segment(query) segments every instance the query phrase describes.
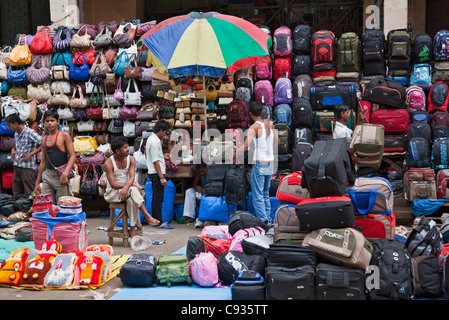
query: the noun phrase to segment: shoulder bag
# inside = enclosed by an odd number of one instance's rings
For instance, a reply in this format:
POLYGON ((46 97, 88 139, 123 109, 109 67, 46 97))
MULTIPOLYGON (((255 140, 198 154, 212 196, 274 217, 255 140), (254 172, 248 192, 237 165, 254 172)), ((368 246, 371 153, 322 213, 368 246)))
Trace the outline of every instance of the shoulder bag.
POLYGON ((87 100, 84 96, 80 86, 78 85, 76 85, 74 90, 73 91, 72 97, 70 100, 70 106, 74 108, 86 108, 87 106, 87 100), (76 95, 77 93, 78 91, 78 96, 76 95))
POLYGON ((89 76, 90 69, 85 58, 83 54, 80 54, 70 68, 69 71, 69 75, 71 80, 80 81, 84 81, 88 80, 90 75, 89 76), (81 56, 83 60, 83 65, 79 67, 76 63, 81 56))
POLYGON ((103 53, 99 52, 96 57, 91 67, 90 74, 92 77, 95 73, 95 75, 99 75, 103 77, 105 77, 107 73, 113 72, 109 66, 103 53))
POLYGON ((35 35, 30 45, 30 50, 32 54, 46 54, 51 53, 53 49, 53 45, 52 40, 49 34, 50 30, 51 29, 47 26, 42 26, 35 35))
POLYGON ((139 90, 135 79, 130 79, 126 90, 124 94, 124 104, 129 105, 141 105, 141 94, 139 90), (131 81, 133 84, 135 92, 130 92, 131 81))
POLYGON ((61 52, 69 50, 72 37, 72 36, 67 27, 64 26, 60 26, 57 31, 52 44, 54 49, 57 51, 61 52))
POLYGON ((105 25, 100 31, 95 38, 92 43, 96 49, 108 47, 112 45, 112 31, 110 30, 108 25, 105 25))
POLYGON ((66 94, 62 91, 62 86, 60 83, 59 85, 55 91, 54 92, 52 97, 50 98, 49 103, 51 105, 68 105, 70 104, 70 100, 66 94))
POLYGON ((70 43, 70 47, 89 47, 91 42, 91 36, 87 33, 88 29, 87 26, 84 26, 80 28, 77 33, 72 36, 70 43), (86 29, 84 35, 80 35, 80 31, 83 30, 84 27, 86 29))
POLYGON ((26 76, 30 83, 41 83, 49 80, 50 78, 50 69, 44 66, 42 62, 39 67, 37 67, 37 63, 42 60, 42 56, 39 56, 39 57, 31 66, 26 69, 26 76))
POLYGON ((9 55, 9 64, 12 66, 22 66, 29 65, 31 62, 31 57, 32 55, 28 45, 25 40, 24 45, 20 44, 21 38, 25 36, 26 39, 26 35, 22 34, 19 39, 19 43, 14 47, 9 55))
MULTIPOLYGON (((50 164, 56 171, 58 175, 58 176, 62 176, 64 173, 67 167, 67 163, 57 167, 55 167, 51 161, 49 156, 48 155, 47 150, 44 146, 44 148, 46 155, 46 159, 50 164)), ((74 170, 72 168, 69 172, 68 177, 69 180, 73 178, 74 178, 75 174, 74 170)))

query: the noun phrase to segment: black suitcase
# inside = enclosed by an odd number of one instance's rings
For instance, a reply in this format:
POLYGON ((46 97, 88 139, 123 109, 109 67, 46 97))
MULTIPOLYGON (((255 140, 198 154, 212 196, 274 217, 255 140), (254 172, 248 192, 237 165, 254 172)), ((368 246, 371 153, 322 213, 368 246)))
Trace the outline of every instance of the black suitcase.
POLYGON ((292 268, 299 267, 307 265, 314 266, 317 264, 317 257, 316 253, 313 249, 301 245, 289 244, 272 244, 267 252, 267 266, 272 266, 292 268))
POLYGON ((309 190, 311 198, 326 196, 334 196, 343 195, 348 186, 353 185, 356 177, 356 173, 346 139, 343 138, 339 139, 335 139, 316 141, 313 149, 310 155, 304 162, 302 175, 301 186, 309 190))
POLYGON ((221 197, 223 193, 223 184, 224 178, 226 171, 232 166, 229 164, 213 163, 211 164, 207 164, 206 168, 206 177, 205 196, 210 196, 221 197))
POLYGON ((316 293, 317 300, 365 300, 365 275, 362 269, 353 268, 325 263, 319 263, 315 269, 316 293))
POLYGON ((258 273, 252 270, 248 270, 240 273, 237 279, 231 286, 231 292, 232 300, 266 300, 266 287, 264 278, 258 273))
POLYGON ((134 254, 124 263, 119 272, 119 276, 123 284, 127 286, 136 287, 148 287, 155 283, 156 279, 156 275, 155 273, 157 261, 153 255, 144 253, 137 253, 139 254, 134 254))
POLYGON ((353 206, 350 198, 343 196, 332 196, 327 197, 308 199, 304 200, 296 206, 295 211, 299 221, 299 231, 306 231, 324 228, 338 228, 355 227, 355 219, 353 206))
POLYGON ((316 300, 314 268, 309 265, 307 266, 292 268, 272 266, 267 266, 265 273, 266 284, 267 288, 267 300, 316 300))

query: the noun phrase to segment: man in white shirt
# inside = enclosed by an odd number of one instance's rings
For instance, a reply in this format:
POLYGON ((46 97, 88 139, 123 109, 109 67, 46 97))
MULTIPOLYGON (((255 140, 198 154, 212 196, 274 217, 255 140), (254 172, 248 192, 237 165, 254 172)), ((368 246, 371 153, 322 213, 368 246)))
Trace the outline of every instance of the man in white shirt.
MULTIPOLYGON (((349 144, 351 140, 353 132, 347 125, 350 115, 350 111, 348 106, 344 105, 337 105, 334 107, 335 123, 333 134, 333 139, 345 138, 349 144)), ((357 125, 361 125, 365 117, 367 110, 363 110, 359 115, 357 121, 357 125)))
POLYGON ((168 184, 165 175, 166 171, 164 154, 163 153, 161 141, 167 134, 170 129, 169 124, 164 120, 160 120, 154 125, 153 133, 148 138, 146 144, 146 154, 148 171, 148 175, 152 183, 153 194, 152 201, 152 217, 160 221, 161 223, 158 227, 162 229, 171 229, 172 227, 166 222, 162 223, 162 207, 164 196, 164 187, 168 184))

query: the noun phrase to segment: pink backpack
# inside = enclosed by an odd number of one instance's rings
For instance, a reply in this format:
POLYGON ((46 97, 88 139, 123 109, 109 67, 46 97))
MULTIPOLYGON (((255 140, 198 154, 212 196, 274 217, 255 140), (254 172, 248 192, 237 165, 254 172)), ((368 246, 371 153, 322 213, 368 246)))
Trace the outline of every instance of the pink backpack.
POLYGON ((273 52, 275 56, 280 57, 284 57, 291 56, 293 52, 292 32, 290 28, 286 26, 282 26, 278 28, 274 31, 273 38, 273 52))
POLYGON ((212 253, 208 253, 202 252, 189 262, 190 268, 190 275, 193 282, 198 285, 202 287, 210 287, 214 286, 219 283, 218 266, 218 261, 212 253))
POLYGON ((248 238, 249 237, 261 234, 265 234, 265 230, 263 228, 259 227, 250 227, 252 228, 248 228, 242 229, 238 231, 233 235, 230 247, 229 246, 229 251, 238 251, 243 252, 243 249, 241 245, 244 239, 248 238))
POLYGON ((274 102, 274 91, 272 83, 268 80, 260 80, 255 83, 254 94, 254 100, 257 101, 261 102, 262 104, 267 105, 273 106, 274 102))
POLYGON ((272 64, 271 62, 267 65, 256 65, 254 69, 254 77, 256 81, 263 80, 271 80, 273 74, 272 73, 272 64))
POLYGON ((424 91, 421 87, 417 86, 411 86, 407 88, 406 89, 406 102, 407 110, 411 113, 416 112, 414 111, 421 110, 426 111, 426 96, 424 91))

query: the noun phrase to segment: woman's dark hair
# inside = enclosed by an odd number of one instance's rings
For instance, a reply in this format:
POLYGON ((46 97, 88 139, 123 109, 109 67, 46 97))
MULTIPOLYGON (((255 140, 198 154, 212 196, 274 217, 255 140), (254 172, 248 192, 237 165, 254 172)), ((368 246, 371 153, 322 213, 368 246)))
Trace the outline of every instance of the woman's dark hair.
POLYGON ((126 137, 122 136, 115 137, 117 138, 112 139, 111 144, 111 149, 113 152, 114 153, 119 149, 123 147, 126 144, 128 144, 128 140, 126 137))
POLYGON ((56 108, 50 108, 44 113, 43 120, 44 118, 44 122, 47 117, 52 117, 56 119, 57 120, 59 120, 59 115, 56 108))
POLYGON ((170 130, 170 126, 168 122, 164 120, 161 120, 157 121, 153 129, 154 134, 155 133, 158 133, 160 131, 168 131, 170 130))

